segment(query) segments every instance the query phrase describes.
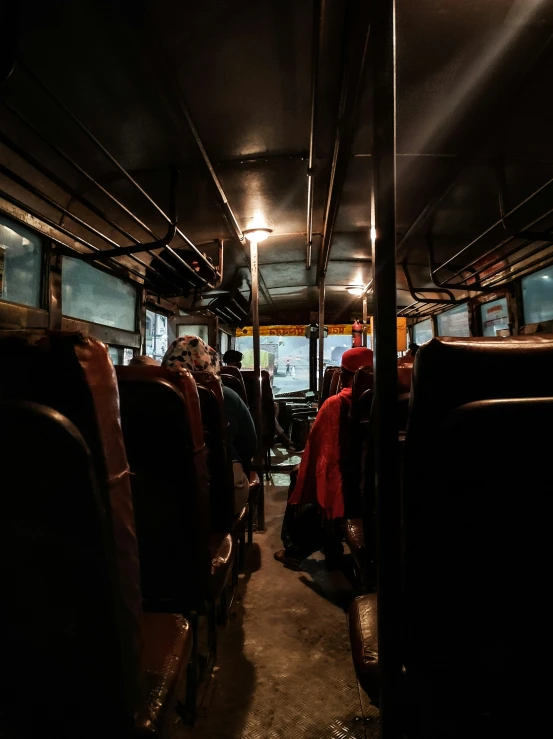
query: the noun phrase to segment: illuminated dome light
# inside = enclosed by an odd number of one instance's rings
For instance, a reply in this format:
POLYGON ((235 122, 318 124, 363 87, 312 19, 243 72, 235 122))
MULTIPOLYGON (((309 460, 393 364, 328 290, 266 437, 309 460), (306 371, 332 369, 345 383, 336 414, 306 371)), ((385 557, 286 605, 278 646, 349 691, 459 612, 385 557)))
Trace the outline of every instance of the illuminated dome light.
POLYGON ((359 296, 363 294, 365 288, 358 286, 347 287, 347 292, 353 295, 359 296))
POLYGON ((246 237, 250 242, 254 242, 259 243, 267 239, 272 232, 272 230, 267 228, 257 228, 255 229, 250 229, 243 232, 246 237))

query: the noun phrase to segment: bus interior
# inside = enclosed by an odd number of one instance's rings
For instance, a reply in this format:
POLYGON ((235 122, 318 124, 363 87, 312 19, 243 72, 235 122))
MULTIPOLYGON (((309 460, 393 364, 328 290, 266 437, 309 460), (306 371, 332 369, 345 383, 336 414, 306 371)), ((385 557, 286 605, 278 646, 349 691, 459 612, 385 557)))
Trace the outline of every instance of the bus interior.
POLYGON ((546 735, 549 723, 552 482, 546 462, 553 447, 553 0, 0 0, 0 272, 1 666, 0 736, 15 739, 55 736, 59 739, 332 739, 451 739, 546 735), (341 356, 354 345, 374 351, 374 367, 355 372, 347 421, 351 480, 340 532, 346 554, 335 569, 316 551, 294 572, 276 560, 291 481, 323 404, 342 391, 341 356), (247 463, 248 502, 236 513, 224 388, 233 388, 251 411, 258 439, 257 455, 247 463), (161 363, 173 341, 184 336, 199 337, 222 356, 231 348, 243 353, 243 367, 172 374, 161 363), (275 443, 277 420, 292 445, 275 443), (158 366, 139 366, 130 360, 144 354, 158 366))

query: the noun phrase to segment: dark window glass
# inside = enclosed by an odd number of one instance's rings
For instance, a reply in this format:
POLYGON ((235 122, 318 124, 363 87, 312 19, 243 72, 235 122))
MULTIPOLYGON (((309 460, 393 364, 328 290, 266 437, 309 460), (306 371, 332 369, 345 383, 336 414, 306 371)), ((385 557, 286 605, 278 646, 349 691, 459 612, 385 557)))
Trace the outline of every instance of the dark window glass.
POLYGON ((12 221, 0 216, 0 299, 33 307, 40 307, 41 303, 42 249, 42 239, 31 231, 12 221))
POLYGON ((437 320, 438 336, 464 337, 470 337, 469 313, 467 304, 463 304, 438 315, 437 320))
POLYGON ((543 269, 522 279, 523 304, 524 320, 525 324, 539 323, 553 319, 553 266, 543 269))
POLYGON ((63 315, 129 331, 136 331, 136 288, 116 277, 99 270, 79 259, 64 257, 62 269, 62 303, 63 315))

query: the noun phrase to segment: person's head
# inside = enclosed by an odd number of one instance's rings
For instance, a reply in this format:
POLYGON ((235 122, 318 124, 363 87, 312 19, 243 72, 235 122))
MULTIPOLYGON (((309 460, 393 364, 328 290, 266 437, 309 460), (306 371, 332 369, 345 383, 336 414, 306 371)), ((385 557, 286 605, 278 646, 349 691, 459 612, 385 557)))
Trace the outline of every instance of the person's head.
POLYGON ((350 387, 355 373, 359 369, 363 367, 373 367, 373 351, 364 347, 355 347, 344 352, 341 361, 341 378, 343 387, 350 387))
POLYGON ((201 338, 191 335, 186 335, 178 338, 172 342, 163 358, 162 365, 169 370, 177 372, 181 370, 198 371, 206 371, 214 374, 218 374, 220 370, 220 361, 217 352, 206 344, 201 338))
POLYGON ((228 366, 235 367, 239 369, 241 368, 241 362, 243 357, 243 353, 233 349, 229 349, 223 356, 223 363, 228 366))
POLYGON ((160 362, 157 360, 147 355, 137 355, 132 358, 129 363, 129 366, 160 366, 160 362))
POLYGON ((419 349, 419 345, 413 342, 409 344, 409 348, 410 352, 414 357, 419 349))

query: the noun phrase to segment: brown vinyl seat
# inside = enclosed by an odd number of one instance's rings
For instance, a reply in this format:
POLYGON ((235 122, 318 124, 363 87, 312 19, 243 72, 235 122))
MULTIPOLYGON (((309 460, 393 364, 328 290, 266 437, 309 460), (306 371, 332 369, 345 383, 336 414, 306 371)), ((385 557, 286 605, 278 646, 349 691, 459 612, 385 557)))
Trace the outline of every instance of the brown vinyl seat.
POLYGON ((358 597, 351 603, 348 614, 351 649, 355 669, 360 685, 375 705, 378 705, 380 683, 378 651, 377 598, 376 593, 370 593, 358 597))
MULTIPOLYGON (((263 465, 268 476, 270 469, 270 451, 273 446, 276 432, 274 399, 271 384, 269 371, 265 370, 261 370, 261 436, 260 443, 261 457, 264 461, 263 465)), ((254 370, 242 370, 242 375, 248 400, 248 405, 253 418, 255 418, 255 404, 254 383, 256 382, 254 370)), ((258 469, 260 470, 261 464, 258 469)))
POLYGON ((365 571, 366 567, 365 540, 363 522, 362 518, 347 518, 344 529, 344 537, 355 563, 356 574, 356 580, 362 584, 366 581, 365 571))
POLYGON ((232 388, 239 395, 246 405, 248 405, 248 400, 244 383, 241 371, 237 368, 223 365, 220 370, 221 379, 224 385, 232 388))
MULTIPOLYGON (((270 376, 268 370, 261 370, 261 401, 262 423, 262 436, 261 443, 265 449, 272 447, 275 434, 275 418, 274 399, 270 381, 270 376)), ((254 415, 254 392, 255 374, 253 370, 242 370, 241 372, 246 390, 250 412, 254 415)))
MULTIPOLYGON (((414 709, 421 722, 468 722, 461 727, 467 733, 470 725, 487 722, 490 737, 512 715, 513 694, 534 705, 527 720, 546 719, 547 690, 541 665, 550 663, 552 650, 546 588, 553 562, 550 523, 553 511, 551 477, 546 463, 553 445, 553 337, 539 336, 471 339, 435 339, 421 347, 416 357, 404 454, 403 492, 405 569, 404 616, 405 649, 404 662, 412 691, 414 709), (464 712, 462 694, 470 684, 472 709, 469 716, 464 712), (512 676, 524 675, 524 684, 513 685, 512 676), (432 463, 422 463, 431 448, 432 463)), ((528 726, 527 736, 536 732, 528 726)))
POLYGON ((319 407, 323 404, 325 400, 329 397, 333 374, 340 369, 339 366, 327 366, 324 373, 323 378, 323 384, 322 389, 321 396, 319 400, 319 407))
MULTIPOLYGON (((553 651, 549 620, 547 583, 553 561, 553 547, 549 530, 553 511, 553 497, 549 470, 542 460, 548 460, 553 442, 553 336, 528 336, 493 339, 435 339, 420 348, 415 362, 403 466, 403 558, 402 659, 405 670, 410 730, 414 736, 469 735, 474 724, 483 727, 483 736, 499 736, 513 720, 512 703, 514 694, 524 701, 532 701, 532 711, 523 718, 531 736, 547 718, 549 689, 541 668, 550 661, 553 651), (466 712, 465 697, 469 686, 471 709, 466 712), (524 675, 524 681, 512 683, 515 675, 524 675), (432 448, 432 462, 426 461, 432 448)), ((373 652, 371 631, 351 633, 355 667, 363 685, 361 656, 366 646, 373 652)))
POLYGON ((334 371, 331 378, 329 392, 329 396, 335 395, 339 393, 341 388, 341 369, 339 368, 334 371))
POLYGON ((128 468, 119 418, 117 384, 105 345, 76 333, 17 331, 0 333, 0 401, 2 405, 0 456, 2 467, 2 619, 3 686, 0 692, 0 722, 14 729, 16 736, 105 737, 167 736, 165 728, 193 646, 190 632, 184 619, 172 614, 142 614, 138 557, 128 468), (156 664, 165 664, 163 681, 151 679, 156 664), (29 675, 41 675, 40 690, 31 690, 29 675), (171 629, 179 634, 168 645, 166 635, 171 629))
POLYGON ((116 368, 119 386, 123 432, 132 473, 132 487, 140 553, 143 594, 150 608, 161 602, 174 601, 179 612, 203 611, 206 597, 216 599, 221 596, 225 583, 218 574, 214 577, 212 561, 227 560, 225 536, 220 537, 221 554, 214 546, 210 523, 210 501, 207 477, 206 454, 200 406, 196 384, 190 372, 176 373, 157 366, 120 366, 116 368))

